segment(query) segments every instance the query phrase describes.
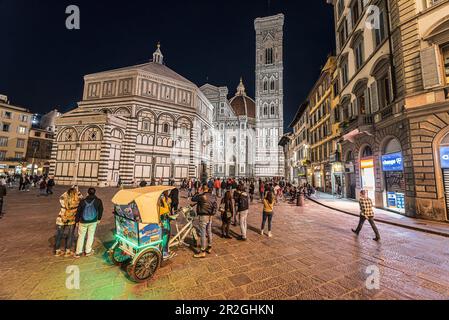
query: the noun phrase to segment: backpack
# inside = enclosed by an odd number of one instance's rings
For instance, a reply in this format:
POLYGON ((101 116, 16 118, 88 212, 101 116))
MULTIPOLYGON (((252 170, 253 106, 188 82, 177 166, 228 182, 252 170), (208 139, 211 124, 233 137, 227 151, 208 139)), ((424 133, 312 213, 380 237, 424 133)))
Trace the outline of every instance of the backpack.
POLYGON ((208 209, 209 213, 210 216, 214 216, 216 214, 218 207, 218 205, 215 197, 209 197, 208 209))
POLYGON ((85 202, 86 204, 84 208, 82 216, 84 222, 92 222, 96 220, 98 215, 97 210, 94 205, 95 203, 95 199, 88 203, 87 201, 85 202))
POLYGON ((249 209, 249 204, 248 195, 245 193, 241 193, 238 199, 238 208, 240 212, 243 211, 245 211, 249 209))

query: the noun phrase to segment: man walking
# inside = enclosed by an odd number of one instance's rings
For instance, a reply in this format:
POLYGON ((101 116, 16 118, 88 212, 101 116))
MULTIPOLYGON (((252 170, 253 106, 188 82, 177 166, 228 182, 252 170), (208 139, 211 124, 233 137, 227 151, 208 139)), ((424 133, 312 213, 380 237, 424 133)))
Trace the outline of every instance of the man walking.
POLYGON ((95 233, 97 226, 100 222, 102 218, 103 210, 103 204, 101 200, 96 197, 96 191, 93 187, 88 190, 88 197, 82 200, 78 208, 76 218, 76 222, 79 223, 78 230, 78 238, 76 250, 75 258, 80 258, 84 250, 84 243, 85 245, 85 250, 86 256, 90 256, 94 254, 92 247, 94 241, 95 233), (86 233, 87 235, 87 242, 86 239, 86 233))
POLYGON ((201 252, 194 255, 194 258, 206 258, 206 253, 211 254, 212 252, 212 229, 213 217, 218 207, 216 197, 212 194, 212 190, 207 187, 207 185, 203 185, 203 193, 197 194, 192 198, 192 202, 197 203, 197 211, 199 218, 199 222, 201 241, 201 252))
POLYGON ((353 232, 358 236, 366 220, 368 220, 374 232, 376 237, 372 240, 377 241, 381 240, 380 239, 380 235, 374 221, 374 216, 373 205, 372 200, 368 197, 367 192, 366 190, 362 190, 360 193, 360 198, 359 202, 360 208, 360 220, 357 229, 352 229, 353 232))

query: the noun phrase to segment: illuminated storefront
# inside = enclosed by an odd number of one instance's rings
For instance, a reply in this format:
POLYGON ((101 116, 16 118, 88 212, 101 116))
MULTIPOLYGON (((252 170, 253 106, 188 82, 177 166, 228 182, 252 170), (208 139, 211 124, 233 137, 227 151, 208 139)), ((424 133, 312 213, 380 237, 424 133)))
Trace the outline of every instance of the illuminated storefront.
POLYGON ((447 135, 443 142, 447 142, 447 144, 442 144, 440 148, 439 147, 440 164, 443 175, 443 181, 444 191, 446 203, 446 212, 448 219, 449 217, 449 135, 447 135))
POLYGON ((385 180, 384 205, 386 208, 400 212, 405 214, 405 185, 403 159, 401 151, 396 153, 387 154, 382 156, 382 168, 385 180))
POLYGON ((322 181, 322 173, 321 166, 316 166, 314 167, 313 178, 313 184, 316 189, 320 189, 321 190, 323 186, 322 181))
POLYGON ((372 149, 368 146, 362 151, 362 157, 360 163, 360 167, 361 189, 367 191, 369 196, 373 201, 375 198, 375 182, 374 161, 372 149))

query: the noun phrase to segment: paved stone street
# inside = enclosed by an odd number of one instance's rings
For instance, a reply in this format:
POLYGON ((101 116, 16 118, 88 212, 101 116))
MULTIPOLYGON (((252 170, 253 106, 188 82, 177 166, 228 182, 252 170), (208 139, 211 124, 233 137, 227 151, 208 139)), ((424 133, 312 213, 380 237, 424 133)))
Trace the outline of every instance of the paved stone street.
POLYGON ((304 209, 282 204, 276 208, 272 239, 258 234, 261 217, 261 207, 259 203, 253 205, 249 219, 249 241, 244 243, 234 240, 224 240, 216 236, 214 253, 204 260, 193 260, 191 250, 185 249, 178 251, 178 256, 157 271, 155 278, 146 284, 136 284, 128 280, 124 271, 109 264, 104 254, 113 241, 113 222, 111 198, 117 189, 98 190, 105 205, 104 219, 98 229, 95 256, 78 260, 52 257, 52 247, 54 243, 55 220, 58 213, 58 196, 64 189, 56 188, 56 196, 37 198, 37 189, 25 194, 12 190, 6 200, 6 214, 0 221, 0 299, 7 299, 355 299, 449 299, 449 239, 381 223, 377 224, 383 237, 381 243, 374 242, 371 227, 366 225, 358 239, 349 230, 359 222, 357 218, 327 209, 309 201, 304 209), (78 265, 81 271, 81 290, 68 290, 65 285, 67 276, 66 268, 71 265, 78 265), (366 268, 373 265, 380 269, 380 290, 368 290, 365 284, 367 277, 366 268))

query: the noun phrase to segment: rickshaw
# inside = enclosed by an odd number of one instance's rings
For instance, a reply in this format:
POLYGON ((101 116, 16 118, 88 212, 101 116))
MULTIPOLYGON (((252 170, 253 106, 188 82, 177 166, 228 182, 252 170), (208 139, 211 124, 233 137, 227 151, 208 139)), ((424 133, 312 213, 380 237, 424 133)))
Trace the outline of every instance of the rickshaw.
MULTIPOLYGON (((114 205, 115 225, 115 243, 109 250, 109 257, 112 263, 118 266, 125 265, 128 274, 131 279, 136 282, 144 282, 150 280, 161 265, 163 258, 163 248, 167 244, 167 240, 163 233, 163 226, 159 212, 159 204, 161 196, 164 192, 173 190, 176 187, 164 186, 157 186, 155 187, 149 187, 119 191, 112 200, 114 205)), ((176 227, 177 235, 169 242, 169 247, 175 247, 185 243, 184 239, 190 234, 196 244, 197 238, 195 229, 193 226, 193 222, 195 215, 193 208, 188 206, 179 210, 177 214, 170 217, 171 220, 176 220, 181 213, 185 216, 187 223, 179 232, 178 222, 176 222, 176 227)))

